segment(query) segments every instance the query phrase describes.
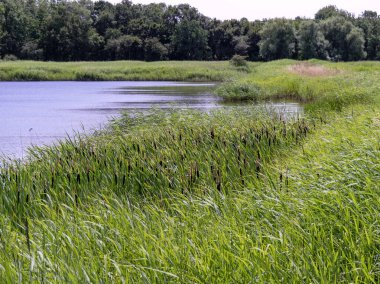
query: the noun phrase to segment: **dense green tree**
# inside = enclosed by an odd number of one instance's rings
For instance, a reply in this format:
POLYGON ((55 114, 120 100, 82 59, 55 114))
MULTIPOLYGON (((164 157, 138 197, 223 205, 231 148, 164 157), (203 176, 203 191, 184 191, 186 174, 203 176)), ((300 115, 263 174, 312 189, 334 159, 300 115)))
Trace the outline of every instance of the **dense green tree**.
POLYGON ((235 54, 242 55, 247 55, 249 50, 250 46, 248 42, 248 36, 240 36, 234 38, 235 47, 234 48, 235 54))
POLYGON ((144 44, 144 48, 145 60, 150 61, 163 60, 167 58, 168 54, 168 48, 160 42, 158 38, 149 38, 145 40, 144 44))
POLYGON ((365 50, 367 54, 367 58, 371 60, 380 60, 380 19, 376 11, 365 11, 357 20, 357 26, 363 30, 365 37, 365 50))
POLYGON ((283 58, 291 58, 295 50, 295 46, 296 40, 295 31, 293 26, 291 22, 285 19, 276 19, 265 24, 261 32, 261 39, 259 43, 260 49, 260 56, 265 60, 273 60, 283 58))
POLYGON ((344 10, 339 9, 335 6, 333 5, 329 5, 319 10, 315 15, 315 19, 318 20, 325 20, 329 18, 339 16, 347 19, 351 19, 355 17, 350 13, 344 10))
POLYGON ((260 50, 259 43, 261 39, 260 32, 265 23, 261 21, 256 21, 252 23, 251 23, 250 27, 247 33, 249 47, 248 50, 248 56, 250 60, 257 61, 260 59, 260 50))
POLYGON ((142 40, 138 37, 130 35, 124 35, 116 39, 112 39, 108 41, 106 47, 106 51, 110 53, 111 59, 118 60, 135 60, 142 59, 143 53, 143 44, 142 40))
POLYGON ((107 30, 115 27, 116 26, 115 15, 115 6, 110 3, 103 0, 94 3, 94 6, 91 17, 92 17, 93 25, 99 35, 104 36, 107 30))
POLYGON ((319 25, 313 21, 303 21, 300 25, 298 33, 299 53, 301 59, 312 59, 310 58, 326 59, 328 55, 326 49, 329 44, 320 30, 319 25))
POLYGON ((105 45, 105 41, 104 37, 97 32, 95 28, 91 28, 88 33, 88 54, 87 58, 90 59, 96 60, 105 59, 106 57, 103 52, 105 45))
POLYGON ((21 59, 38 60, 42 60, 43 58, 43 49, 39 47, 39 46, 38 42, 34 41, 28 41, 23 45, 21 49, 20 56, 21 59))
POLYGON ((125 35, 129 32, 128 29, 128 25, 130 21, 134 17, 132 8, 133 6, 132 2, 128 0, 124 0, 120 3, 116 4, 115 9, 115 15, 116 27, 121 30, 125 35))
POLYGON ((77 2, 59 2, 59 3, 52 5, 50 15, 48 19, 43 33, 44 35, 42 39, 45 53, 45 59, 52 60, 82 60, 87 59, 87 54, 89 47, 89 38, 92 24, 91 13, 86 7, 77 2))
POLYGON ((2 57, 4 50, 4 43, 3 39, 5 35, 5 15, 5 4, 0 2, 0 58, 2 57))
POLYGON ((26 17, 25 4, 24 0, 2 0, 0 10, 1 15, 0 17, 3 24, 1 29, 0 48, 1 48, 0 53, 3 57, 6 54, 12 54, 18 56, 20 55, 21 49, 27 39, 28 31, 28 18, 26 17))
POLYGON ((197 21, 193 20, 182 20, 176 27, 172 39, 172 53, 175 59, 194 60, 198 60, 207 59, 209 51, 208 42, 208 32, 202 28, 201 24, 197 21))
POLYGON ((252 22, 245 18, 222 21, 205 17, 197 9, 186 4, 168 6, 164 3, 143 5, 124 0, 115 5, 105 0, 20 0, 0 0, 0 57, 42 60, 98 60, 131 59, 160 60, 164 59, 193 60, 197 59, 228 60, 235 54, 245 56, 251 60, 267 60, 283 58, 324 58, 336 60, 380 59, 380 19, 376 11, 365 11, 358 17, 334 6, 327 6, 317 12, 313 21, 298 17, 293 20, 265 20, 252 22))
POLYGON ((219 60, 226 60, 231 58, 235 53, 234 34, 229 21, 224 21, 222 22, 218 20, 214 19, 213 22, 213 26, 209 32, 209 45, 214 59, 219 60))
POLYGON ((164 13, 166 8, 166 5, 162 3, 160 4, 155 4, 154 3, 147 5, 139 5, 139 12, 135 14, 140 16, 130 20, 128 26, 128 30, 130 34, 137 35, 143 39, 156 37, 159 38, 162 30, 164 13))
POLYGON ((321 26, 323 33, 325 37, 328 41, 329 45, 327 49, 329 56, 329 58, 335 61, 357 60, 365 58, 364 43, 364 38, 362 30, 354 26, 351 22, 340 16, 336 16, 327 19, 321 22, 321 26))

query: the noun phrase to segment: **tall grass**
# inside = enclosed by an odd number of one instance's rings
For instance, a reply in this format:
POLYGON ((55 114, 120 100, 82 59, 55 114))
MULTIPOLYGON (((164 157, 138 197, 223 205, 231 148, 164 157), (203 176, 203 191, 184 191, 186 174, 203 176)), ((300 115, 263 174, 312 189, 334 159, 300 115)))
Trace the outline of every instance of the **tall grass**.
POLYGON ((285 118, 249 107, 206 113, 189 112, 155 115, 131 119, 126 116, 101 133, 89 137, 79 136, 51 147, 31 149, 27 160, 6 162, 0 170, 0 282, 158 283, 378 283, 380 278, 380 227, 378 219, 380 208, 380 111, 378 70, 367 63, 330 64, 317 62, 339 71, 331 77, 305 77, 299 74, 287 73, 294 61, 281 61, 256 66, 255 72, 239 79, 235 84, 254 82, 267 94, 276 97, 283 86, 297 85, 298 96, 304 96, 304 87, 321 82, 322 86, 307 101, 305 117, 285 118))
POLYGON ((64 81, 68 80, 87 81, 137 80, 138 81, 145 80, 164 81, 162 80, 185 81, 223 81, 238 76, 242 73, 227 62, 159 62, 122 61, 104 62, 72 62, 68 63, 25 61, 0 61, 0 81, 64 81))
POLYGON ((377 96, 379 89, 376 78, 379 74, 379 63, 347 63, 339 64, 313 60, 305 63, 289 60, 281 60, 259 65, 255 67, 255 71, 232 82, 228 82, 222 85, 216 92, 218 95, 227 100, 233 101, 250 100, 254 101, 263 100, 283 99, 296 101, 304 103, 308 103, 309 110, 313 109, 329 111, 339 111, 348 105, 357 103, 370 102, 377 96))

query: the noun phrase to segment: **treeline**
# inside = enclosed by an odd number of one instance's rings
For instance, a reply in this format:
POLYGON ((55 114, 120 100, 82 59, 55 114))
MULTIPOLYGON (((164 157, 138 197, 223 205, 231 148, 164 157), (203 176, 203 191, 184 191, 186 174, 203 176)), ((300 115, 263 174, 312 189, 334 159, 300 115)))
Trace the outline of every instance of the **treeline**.
POLYGON ((251 22, 246 19, 221 21, 209 18, 199 13, 197 9, 186 4, 171 6, 162 3, 145 5, 135 4, 128 0, 124 0, 118 4, 101 1, 80 0, 76 1, 56 0, 0 0, 0 57, 4 59, 22 59, 68 61, 91 60, 145 60, 149 61, 160 60, 226 60, 236 54, 244 56, 251 60, 271 60, 283 58, 306 59, 315 58, 339 61, 362 60, 380 60, 380 18, 375 11, 365 11, 358 18, 346 11, 330 6, 323 8, 317 12, 314 19, 297 18, 293 20, 273 19, 251 22))

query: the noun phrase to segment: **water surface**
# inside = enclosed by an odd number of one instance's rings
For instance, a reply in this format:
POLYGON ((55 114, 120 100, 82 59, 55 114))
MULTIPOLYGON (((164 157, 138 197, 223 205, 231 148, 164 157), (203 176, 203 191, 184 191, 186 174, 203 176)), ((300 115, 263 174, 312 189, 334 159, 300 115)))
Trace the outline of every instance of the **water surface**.
MULTIPOLYGON (((87 132, 104 127, 109 120, 120 115, 121 110, 126 110, 132 113, 136 111, 147 110, 152 108, 169 109, 183 109, 187 108, 207 110, 223 106, 222 101, 211 93, 216 84, 208 83, 148 82, 0 82, 0 154, 15 158, 21 158, 26 154, 26 149, 32 145, 47 145, 78 132, 87 132)), ((296 113, 301 110, 298 104, 283 104, 274 104, 275 108, 282 112, 296 113)))

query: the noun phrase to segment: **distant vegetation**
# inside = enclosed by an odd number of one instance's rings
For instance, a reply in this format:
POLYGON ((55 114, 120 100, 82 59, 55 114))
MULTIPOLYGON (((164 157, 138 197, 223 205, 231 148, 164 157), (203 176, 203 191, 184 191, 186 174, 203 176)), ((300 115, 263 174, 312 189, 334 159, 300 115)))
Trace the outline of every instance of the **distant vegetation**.
MULTIPOLYGON (((215 62, 187 61, 169 61, 153 62, 131 61, 93 62, 66 62, 62 63, 52 62, 26 61, 2 61, 0 64, 0 81, 61 81, 65 80, 82 81, 125 80, 151 80, 160 81, 164 80, 181 81, 223 81, 230 80, 239 76, 241 72, 248 72, 247 66, 240 67, 230 64, 226 61, 215 62)), ((250 66, 254 66, 258 63, 249 63, 250 66)))
POLYGON ((89 0, 72 1, 24 0, 1 0, 0 5, 0 58, 7 60, 23 59, 55 61, 141 60, 151 61, 162 60, 229 60, 235 55, 245 56, 250 60, 271 60, 284 58, 301 59, 319 58, 336 61, 371 60, 380 60, 380 19, 376 11, 365 11, 357 18, 345 10, 340 10, 334 6, 328 6, 317 11, 314 19, 297 18, 293 20, 279 19, 267 19, 250 22, 246 19, 221 21, 209 18, 199 13, 197 9, 188 5, 168 6, 162 3, 145 5, 137 4, 124 0, 118 4, 112 4, 105 1, 93 2, 89 0))

